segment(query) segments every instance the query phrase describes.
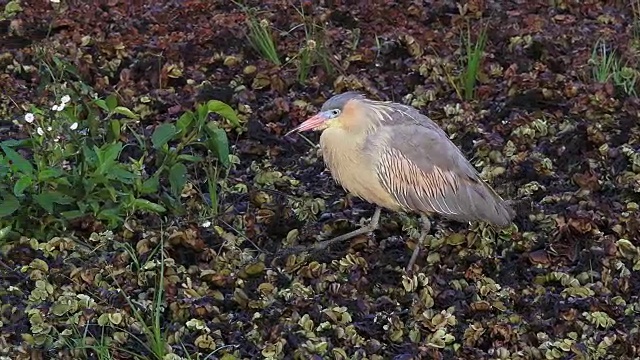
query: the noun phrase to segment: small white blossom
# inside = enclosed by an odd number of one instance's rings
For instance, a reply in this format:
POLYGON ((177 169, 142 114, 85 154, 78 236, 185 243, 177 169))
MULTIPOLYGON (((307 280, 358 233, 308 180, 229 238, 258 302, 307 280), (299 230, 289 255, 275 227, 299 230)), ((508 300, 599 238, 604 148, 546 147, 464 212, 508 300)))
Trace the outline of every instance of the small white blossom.
POLYGON ((51 126, 48 126, 46 130, 49 132, 53 130, 51 126))
POLYGON ((37 134, 41 136, 44 135, 44 130, 40 127, 39 126, 36 130, 37 134))
POLYGON ((65 104, 69 103, 71 99, 69 95, 64 95, 61 99, 61 103, 64 104, 65 104))
POLYGON ((211 226, 211 221, 204 221, 201 225, 201 227, 208 228, 211 226))
POLYGON ((34 114, 30 113, 26 113, 24 118, 27 123, 33 123, 33 122, 35 119, 34 114))
POLYGON ((73 122, 75 123, 71 124, 69 128, 71 129, 69 130, 73 130, 72 131, 77 129, 78 128, 78 124, 77 122, 73 122))
POLYGON ((51 110, 56 111, 60 111, 58 110, 59 106, 56 104, 52 106, 51 109, 51 110))

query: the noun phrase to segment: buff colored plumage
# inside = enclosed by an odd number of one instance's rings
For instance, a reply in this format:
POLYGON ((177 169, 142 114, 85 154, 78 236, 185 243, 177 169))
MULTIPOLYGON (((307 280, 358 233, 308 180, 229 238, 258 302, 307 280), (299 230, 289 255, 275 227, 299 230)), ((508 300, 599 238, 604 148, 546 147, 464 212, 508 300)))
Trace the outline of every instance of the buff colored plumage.
MULTIPOLYGON (((478 173, 440 127, 413 107, 393 102, 372 101, 355 92, 347 92, 333 97, 326 101, 319 113, 290 132, 310 130, 323 131, 319 141, 324 160, 333 177, 346 191, 378 206, 369 225, 345 235, 320 243, 321 247, 375 230, 378 226, 381 208, 397 211, 417 212, 423 216, 423 238, 430 229, 429 214, 436 213, 453 220, 467 222, 479 220, 503 227, 510 224, 515 213, 494 190, 480 178, 478 173)), ((419 245, 415 250, 407 268, 412 269, 419 252, 419 245)))

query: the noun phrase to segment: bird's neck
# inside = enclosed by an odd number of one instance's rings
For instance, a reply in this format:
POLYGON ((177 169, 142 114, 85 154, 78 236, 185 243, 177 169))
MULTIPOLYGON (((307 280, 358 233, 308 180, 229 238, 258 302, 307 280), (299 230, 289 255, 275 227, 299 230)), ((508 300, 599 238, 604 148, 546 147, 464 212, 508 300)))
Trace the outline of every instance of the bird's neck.
POLYGON ((349 129, 339 126, 335 127, 331 127, 324 130, 320 138, 321 145, 324 143, 331 146, 331 149, 343 149, 360 148, 366 139, 367 135, 364 131, 357 131, 357 129, 349 129))
POLYGON ((320 145, 325 162, 330 169, 336 164, 339 158, 349 158, 349 160, 357 161, 355 157, 359 156, 366 137, 364 135, 360 136, 355 135, 343 128, 339 127, 333 127, 325 129, 320 138, 320 145))

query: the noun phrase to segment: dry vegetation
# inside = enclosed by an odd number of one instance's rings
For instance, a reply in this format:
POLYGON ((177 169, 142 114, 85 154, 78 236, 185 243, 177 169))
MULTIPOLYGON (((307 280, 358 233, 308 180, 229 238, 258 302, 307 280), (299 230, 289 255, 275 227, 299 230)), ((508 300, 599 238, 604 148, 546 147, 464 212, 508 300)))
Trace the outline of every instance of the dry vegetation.
POLYGON ((96 1, 0 0, 0 285, 0 359, 632 359, 640 357, 640 105, 637 95, 640 58, 640 5, 638 1, 369 1, 96 1), (421 271, 409 275, 403 270, 415 241, 416 217, 384 212, 380 231, 331 248, 328 252, 276 258, 277 250, 352 230, 374 207, 348 196, 334 184, 314 146, 318 136, 283 138, 284 133, 315 112, 327 97, 347 90, 360 90, 372 98, 410 103, 440 124, 502 196, 514 200, 518 215, 512 227, 499 231, 482 224, 462 224, 436 219, 426 254, 417 261, 421 271))

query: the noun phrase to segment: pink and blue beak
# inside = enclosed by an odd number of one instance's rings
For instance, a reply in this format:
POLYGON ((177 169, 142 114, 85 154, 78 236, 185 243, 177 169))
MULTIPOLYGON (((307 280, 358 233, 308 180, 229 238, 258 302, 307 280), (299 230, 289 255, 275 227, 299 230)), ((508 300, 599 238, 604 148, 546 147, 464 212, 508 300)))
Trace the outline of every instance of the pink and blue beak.
POLYGON ((284 135, 287 136, 295 132, 299 132, 312 130, 320 126, 325 122, 331 118, 331 111, 325 111, 319 113, 300 124, 295 128, 284 135))

